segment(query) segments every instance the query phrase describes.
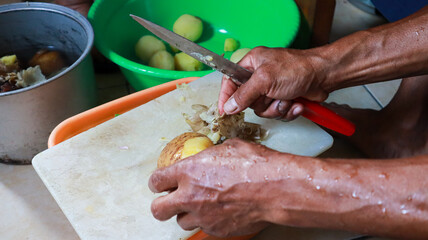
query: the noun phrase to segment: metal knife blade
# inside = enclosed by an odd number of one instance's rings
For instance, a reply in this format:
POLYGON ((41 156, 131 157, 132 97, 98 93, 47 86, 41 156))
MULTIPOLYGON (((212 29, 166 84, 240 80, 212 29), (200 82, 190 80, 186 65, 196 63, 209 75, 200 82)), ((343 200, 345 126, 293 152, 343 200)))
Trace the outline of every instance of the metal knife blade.
POLYGON ((251 76, 252 72, 225 58, 183 37, 167 29, 147 20, 137 16, 130 14, 132 18, 158 37, 192 57, 212 68, 213 68, 230 77, 236 82, 240 84, 244 84, 251 76))

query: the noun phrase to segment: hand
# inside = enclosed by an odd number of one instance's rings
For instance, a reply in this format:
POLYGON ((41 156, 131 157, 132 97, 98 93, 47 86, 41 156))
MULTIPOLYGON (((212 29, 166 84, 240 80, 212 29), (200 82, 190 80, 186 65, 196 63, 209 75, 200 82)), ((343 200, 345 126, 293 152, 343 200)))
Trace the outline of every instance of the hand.
POLYGON ((317 66, 321 58, 317 56, 315 50, 296 50, 281 48, 275 48, 257 47, 248 53, 238 64, 254 73, 247 83, 240 86, 236 85, 228 76, 223 76, 218 106, 220 113, 233 114, 240 112, 250 106, 258 116, 269 118, 280 118, 290 120, 294 119, 302 113, 304 109, 302 104, 291 101, 298 97, 303 97, 307 99, 320 102, 325 100, 329 94, 321 86, 323 79, 322 73, 317 66))
POLYGON ((233 139, 205 150, 200 153, 168 167, 156 170, 149 180, 149 188, 156 193, 173 190, 168 194, 158 198, 153 201, 151 208, 154 217, 160 220, 166 220, 176 215, 179 225, 186 230, 191 230, 199 227, 208 234, 222 237, 236 235, 243 235, 257 232, 267 226, 266 215, 270 209, 271 194, 266 186, 269 177, 273 177, 278 168, 272 164, 271 157, 282 154, 261 145, 250 143, 237 139, 233 139))
POLYGON ((55 3, 63 6, 68 7, 77 11, 86 17, 91 6, 93 2, 93 0, 55 0, 55 3))

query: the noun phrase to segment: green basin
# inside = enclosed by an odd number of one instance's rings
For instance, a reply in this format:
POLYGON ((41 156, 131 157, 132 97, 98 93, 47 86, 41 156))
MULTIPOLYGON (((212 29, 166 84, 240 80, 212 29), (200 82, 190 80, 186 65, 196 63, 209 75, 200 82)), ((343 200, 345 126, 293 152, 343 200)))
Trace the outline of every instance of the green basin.
MULTIPOLYGON (((90 10, 88 17, 94 29, 95 37, 95 45, 100 52, 113 62, 118 65, 129 82, 137 91, 173 80, 193 76, 203 76, 214 71, 206 66, 202 71, 191 72, 166 70, 149 67, 141 63, 134 53, 135 44, 141 36, 151 33, 132 19, 129 14, 140 16, 171 30, 176 19, 183 14, 190 14, 201 18, 204 23, 204 29, 202 37, 196 42, 204 47, 219 54, 224 53, 223 47, 226 38, 236 38, 240 43, 240 48, 253 48, 257 46, 280 47, 288 47, 293 41, 299 29, 299 11, 293 0, 272 0, 268 1, 252 0, 221 0, 211 1, 189 0, 96 0, 90 10)), ((225 57, 229 58, 232 53, 226 52, 225 57)))

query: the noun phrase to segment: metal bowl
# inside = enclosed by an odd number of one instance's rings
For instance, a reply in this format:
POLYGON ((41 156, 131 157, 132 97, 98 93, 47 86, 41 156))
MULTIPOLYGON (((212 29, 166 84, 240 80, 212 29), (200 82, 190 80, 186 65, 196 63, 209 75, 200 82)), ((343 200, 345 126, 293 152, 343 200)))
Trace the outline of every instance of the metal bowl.
POLYGON ((46 3, 31 3, 27 2, 0 6, 0 55, 30 52, 43 48, 53 48, 59 50, 63 53, 70 64, 65 70, 41 83, 32 86, 9 92, 0 93, 0 163, 29 164, 33 156, 47 148, 47 141, 51 131, 62 121, 76 114, 96 106, 96 92, 94 72, 90 52, 93 45, 94 36, 92 28, 87 19, 77 12, 68 8, 54 4, 46 3))

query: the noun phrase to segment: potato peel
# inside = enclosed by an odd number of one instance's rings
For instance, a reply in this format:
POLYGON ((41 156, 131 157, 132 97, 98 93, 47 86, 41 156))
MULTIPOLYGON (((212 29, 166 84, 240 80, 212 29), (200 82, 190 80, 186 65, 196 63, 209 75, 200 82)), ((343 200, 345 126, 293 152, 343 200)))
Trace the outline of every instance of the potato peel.
POLYGON ((201 104, 195 104, 191 106, 195 113, 192 115, 184 113, 183 116, 187 124, 191 127, 192 131, 206 135, 212 140, 214 144, 218 144, 228 139, 237 137, 248 141, 259 142, 267 137, 267 131, 261 127, 261 125, 244 121, 245 116, 244 112, 232 115, 221 115, 218 113, 217 104, 213 104, 209 107, 201 104))

